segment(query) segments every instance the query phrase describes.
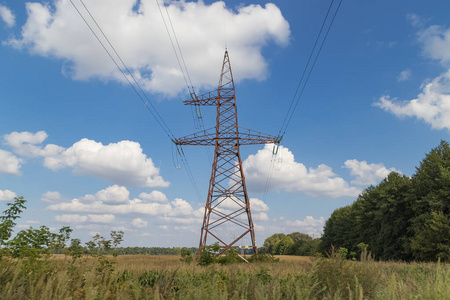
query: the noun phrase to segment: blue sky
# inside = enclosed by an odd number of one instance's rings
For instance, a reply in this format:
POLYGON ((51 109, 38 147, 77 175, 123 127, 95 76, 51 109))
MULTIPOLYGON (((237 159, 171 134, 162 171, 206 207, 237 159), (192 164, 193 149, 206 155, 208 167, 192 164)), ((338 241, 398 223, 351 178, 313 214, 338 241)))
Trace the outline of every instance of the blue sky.
MULTIPOLYGON (((106 235, 112 230, 125 230, 125 246, 197 246, 211 168, 212 149, 183 147, 201 194, 200 199, 196 194, 185 169, 177 170, 172 143, 114 65, 69 1, 58 0, 30 2, 0 0, 0 209, 15 196, 22 195, 28 200, 28 208, 20 220, 19 229, 44 225, 56 229, 67 224, 74 229, 74 236, 86 241, 96 232, 106 235)), ((257 243, 261 245, 266 237, 274 233, 299 231, 319 236, 325 221, 336 208, 352 203, 360 192, 370 184, 376 184, 392 170, 410 176, 426 153, 443 139, 447 140, 450 127, 450 4, 446 1, 361 1, 345 0, 342 4, 287 131, 275 162, 268 193, 263 192, 272 157, 270 145, 241 147, 256 230, 257 243)), ((228 48, 236 86, 239 126, 277 135, 279 131, 329 5, 330 1, 250 1, 200 2, 166 1, 189 74, 198 94, 217 87, 225 44, 228 48)), ((83 0, 174 135, 179 137, 196 132, 190 108, 180 102, 190 97, 155 1, 109 0, 83 0)), ((206 128, 214 126, 215 109, 206 107, 202 111, 206 128)), ((79 0, 72 0, 84 15, 88 17, 79 0)))

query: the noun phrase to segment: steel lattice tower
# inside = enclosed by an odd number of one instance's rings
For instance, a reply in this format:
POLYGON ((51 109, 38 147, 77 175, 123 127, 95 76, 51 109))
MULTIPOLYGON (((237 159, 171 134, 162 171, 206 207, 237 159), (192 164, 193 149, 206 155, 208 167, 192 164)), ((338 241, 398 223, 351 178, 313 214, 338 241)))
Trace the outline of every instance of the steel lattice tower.
POLYGON ((238 127, 237 111, 234 82, 228 52, 225 52, 221 74, 217 90, 199 96, 195 96, 190 100, 184 101, 184 105, 194 105, 217 106, 216 126, 212 128, 175 140, 175 145, 192 145, 215 146, 215 152, 204 215, 199 246, 199 255, 206 242, 209 234, 219 241, 221 248, 218 255, 224 252, 246 236, 250 236, 253 250, 257 255, 257 249, 249 199, 246 187, 239 147, 243 145, 274 143, 280 143, 277 137, 238 127), (224 238, 223 229, 225 224, 232 228, 235 236, 228 241, 224 238))

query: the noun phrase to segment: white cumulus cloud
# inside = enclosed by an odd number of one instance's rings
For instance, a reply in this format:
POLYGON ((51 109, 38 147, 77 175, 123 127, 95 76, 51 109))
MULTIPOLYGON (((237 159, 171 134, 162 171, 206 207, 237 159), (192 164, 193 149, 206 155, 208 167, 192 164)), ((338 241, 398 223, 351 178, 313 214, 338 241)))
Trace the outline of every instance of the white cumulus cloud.
POLYGON ((388 169, 381 163, 379 164, 369 164, 365 161, 359 161, 355 159, 351 160, 348 160, 344 163, 344 167, 350 169, 350 174, 357 177, 355 180, 351 181, 352 184, 361 185, 372 185, 377 183, 381 180, 388 176, 392 172, 396 172, 401 174, 401 172, 393 167, 388 169))
POLYGON ((129 201, 129 192, 126 188, 122 186, 115 185, 107 188, 96 193, 96 195, 88 195, 81 199, 90 200, 94 200, 94 199, 102 203, 125 203, 129 201))
MULTIPOLYGON (((104 223, 109 223, 115 221, 115 215, 122 215, 137 214, 157 217, 157 220, 164 222, 187 224, 200 222, 203 215, 204 208, 200 208, 196 210, 192 208, 191 204, 181 198, 177 198, 170 202, 163 203, 151 202, 137 198, 133 199, 129 198, 129 192, 125 187, 119 186, 111 186, 94 194, 88 194, 82 197, 63 202, 55 203, 48 206, 47 209, 53 211, 71 213, 67 215, 63 215, 65 219, 72 215, 74 219, 85 222, 104 223), (77 214, 87 214, 87 216, 81 216, 77 214)), ((138 227, 134 225, 139 221, 134 221, 133 226, 138 227)))
POLYGON ((323 233, 323 229, 325 222, 325 218, 321 217, 317 219, 311 216, 307 216, 305 219, 301 220, 286 220, 285 223, 290 229, 292 231, 300 232, 305 233, 311 236, 317 237, 321 235, 323 233))
POLYGON ((426 29, 418 32, 418 40, 422 43, 423 49, 423 54, 427 57, 438 60, 443 64, 450 62, 450 53, 448 49, 450 48, 450 28, 445 28, 441 26, 433 25, 426 29))
POLYGON ((383 96, 374 105, 399 117, 414 117, 425 122, 435 129, 446 129, 450 130, 450 71, 449 67, 450 59, 450 29, 434 25, 418 32, 418 40, 422 45, 423 51, 423 55, 434 60, 439 60, 441 65, 447 70, 435 78, 430 80, 426 80, 422 85, 422 91, 416 98, 409 100, 400 100, 396 98, 392 98, 388 95, 383 96))
POLYGON ((24 132, 15 132, 4 135, 5 144, 9 145, 13 150, 17 154, 30 157, 44 157, 44 166, 52 170, 56 171, 63 168, 72 168, 75 175, 87 175, 103 179, 117 184, 144 187, 167 187, 170 183, 165 181, 159 174, 159 169, 153 163, 152 159, 146 156, 142 151, 140 144, 136 142, 124 140, 117 143, 111 143, 107 145, 91 140, 85 138, 77 142, 67 149, 58 145, 50 144, 43 146, 43 143, 48 136, 43 130, 36 133, 24 132))
POLYGON ((400 82, 406 81, 410 79, 412 74, 412 71, 410 69, 406 69, 402 71, 401 71, 398 77, 397 76, 397 81, 400 82))
MULTIPOLYGON (((231 214, 235 211, 245 209, 245 204, 242 199, 232 196, 218 200, 214 205, 216 210, 226 214, 231 214)), ((257 198, 250 198, 250 210, 252 214, 253 219, 258 220, 268 220, 268 215, 264 212, 269 210, 268 205, 263 201, 257 198)), ((248 216, 244 213, 240 215, 239 219, 246 220, 248 216)), ((200 208, 198 211, 199 218, 204 212, 204 208, 200 208)))
MULTIPOLYGON (((356 196, 362 191, 358 188, 350 186, 344 179, 336 175, 329 166, 322 164, 315 168, 308 168, 301 163, 295 161, 294 155, 287 148, 280 146, 278 153, 282 158, 282 163, 277 170, 273 171, 270 183, 270 189, 278 190, 284 189, 290 192, 302 192, 312 196, 340 197, 345 196, 356 196)), ((254 155, 250 155, 243 163, 243 167, 246 175, 246 179, 249 189, 256 191, 264 191, 264 189, 271 163, 273 145, 265 145, 264 149, 260 150, 254 155)))
POLYGON ((115 221, 115 216, 112 214, 88 214, 88 219, 90 222, 97 223, 111 223, 115 221))
POLYGON ((9 134, 4 135, 4 140, 6 145, 12 147, 14 152, 22 156, 32 157, 41 156, 43 155, 42 151, 42 147, 40 146, 43 142, 48 136, 45 131, 39 131, 35 133, 27 132, 13 132, 9 134))
POLYGON ((0 18, 5 22, 8 27, 13 27, 15 23, 15 16, 11 11, 10 9, 5 6, 1 4, 0 5, 0 18))
POLYGON ((139 195, 139 198, 146 201, 152 202, 167 203, 168 201, 168 200, 165 194, 159 191, 155 190, 150 193, 144 193, 144 192, 139 195))
POLYGON ((0 149, 0 173, 10 174, 15 175, 21 175, 21 170, 20 172, 21 164, 21 160, 11 153, 7 151, 0 149))
POLYGON ((133 226, 137 228, 142 228, 147 227, 148 223, 149 222, 142 220, 144 219, 138 218, 134 218, 136 219, 133 219, 131 223, 132 225, 133 226))
MULTIPOLYGON (((236 10, 227 8, 222 0, 207 5, 202 1, 181 1, 166 1, 166 7, 169 12, 190 76, 196 87, 210 87, 216 85, 218 74, 217 69, 221 64, 225 40, 231 53, 235 80, 250 79, 263 80, 267 75, 267 63, 262 54, 262 49, 270 40, 281 46, 288 45, 290 33, 289 25, 275 4, 239 6, 236 10)), ((106 35, 140 84, 147 90, 173 96, 181 92, 185 87, 184 80, 173 51, 156 2, 152 0, 139 1, 133 0, 85 0, 84 2, 106 35)), ((9 45, 19 49, 27 49, 32 53, 47 57, 54 57, 64 62, 63 72, 74 79, 81 80, 95 78, 124 82, 126 81, 68 0, 54 0, 47 3, 26 3, 28 18, 22 29, 22 36, 8 40, 9 45)), ((113 52, 81 4, 74 2, 108 49, 113 52)), ((169 26, 167 15, 165 20, 169 26)), ((161 7, 164 14, 166 9, 161 7)))
POLYGON ((446 129, 450 130, 450 70, 445 73, 432 80, 424 85, 421 93, 415 99, 403 101, 400 101, 396 98, 391 99, 390 96, 383 96, 375 105, 387 111, 392 113, 398 117, 415 117, 424 121, 430 125, 435 129, 446 129))
POLYGON ((17 197, 16 193, 9 190, 0 190, 0 201, 8 201, 12 200, 16 197, 17 197))
POLYGON ((55 203, 59 202, 64 199, 63 198, 62 196, 59 192, 53 191, 49 191, 41 195, 41 201, 49 203, 55 203))
POLYGON ((250 198, 250 206, 252 211, 261 212, 268 211, 269 209, 268 205, 262 200, 261 200, 257 198, 250 198))
MULTIPOLYGON (((252 219, 255 221, 268 221, 269 219, 268 215, 264 212, 260 212, 256 213, 252 213, 252 219)), ((246 216, 244 216, 244 219, 246 219, 246 216)))
MULTIPOLYGON (((115 221, 115 216, 112 214, 90 214, 86 215, 74 214, 62 214, 64 215, 59 215, 55 216, 55 220, 59 222, 66 223, 111 223, 115 221)), ((83 227, 78 227, 81 228, 86 228, 86 225, 83 225, 83 227)), ((97 225, 92 225, 95 226, 99 226, 97 225)))
POLYGON ((55 221, 63 223, 82 223, 87 221, 88 219, 88 217, 83 215, 75 214, 65 214, 63 215, 59 215, 55 216, 55 221))
POLYGON ((128 185, 146 187, 166 187, 170 185, 159 175, 159 169, 155 167, 152 160, 143 153, 139 143, 130 141, 121 141, 117 143, 111 143, 107 145, 87 139, 82 139, 79 142, 55 155, 49 155, 45 157, 44 166, 53 170, 57 170, 66 167, 72 167, 75 174, 82 175, 89 175, 107 180, 108 181, 124 185, 128 185))

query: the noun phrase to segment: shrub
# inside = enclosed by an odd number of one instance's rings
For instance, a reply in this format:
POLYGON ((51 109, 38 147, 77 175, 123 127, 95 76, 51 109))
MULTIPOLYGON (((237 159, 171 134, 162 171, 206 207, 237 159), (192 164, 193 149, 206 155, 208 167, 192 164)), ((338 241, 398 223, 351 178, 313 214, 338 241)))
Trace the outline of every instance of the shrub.
POLYGON ((182 262, 191 263, 193 260, 192 252, 187 248, 182 248, 181 251, 181 257, 180 259, 182 262))

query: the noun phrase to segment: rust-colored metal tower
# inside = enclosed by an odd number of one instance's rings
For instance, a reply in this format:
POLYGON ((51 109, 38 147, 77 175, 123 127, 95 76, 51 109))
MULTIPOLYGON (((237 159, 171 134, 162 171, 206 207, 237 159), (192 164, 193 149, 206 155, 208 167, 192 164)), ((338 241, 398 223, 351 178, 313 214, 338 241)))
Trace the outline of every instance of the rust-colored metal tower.
POLYGON ((218 254, 219 255, 235 245, 241 239, 249 234, 253 250, 257 254, 257 247, 255 239, 254 227, 251 214, 249 198, 247 192, 239 148, 240 145, 264 144, 269 143, 280 143, 277 137, 238 127, 235 89, 228 52, 225 52, 218 89, 200 96, 195 96, 190 100, 184 101, 184 105, 194 105, 217 106, 216 126, 212 128, 175 140, 175 145, 192 145, 215 146, 215 152, 204 215, 199 246, 199 255, 206 242, 209 234, 219 242, 221 249, 218 254), (224 226, 228 226, 227 230, 233 232, 234 238, 225 239, 224 226))

